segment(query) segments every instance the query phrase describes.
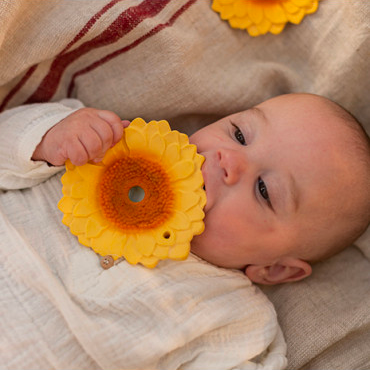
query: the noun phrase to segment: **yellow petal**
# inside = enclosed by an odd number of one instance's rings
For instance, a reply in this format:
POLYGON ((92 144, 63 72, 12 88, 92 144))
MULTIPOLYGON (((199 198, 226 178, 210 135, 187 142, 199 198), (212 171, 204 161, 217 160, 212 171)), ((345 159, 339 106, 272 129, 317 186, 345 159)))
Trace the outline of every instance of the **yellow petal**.
POLYGON ((262 35, 266 34, 269 30, 271 26, 271 22, 265 18, 262 22, 256 25, 256 26, 258 29, 260 34, 262 35))
POLYGON ((295 4, 290 1, 283 1, 282 4, 286 11, 293 14, 297 12, 300 8, 295 5, 295 4))
POLYGON ((70 230, 73 235, 78 235, 87 233, 86 232, 86 227, 88 219, 84 218, 78 218, 74 217, 74 218, 70 224, 70 230))
POLYGON ((129 149, 131 154, 132 153, 137 153, 137 152, 142 150, 147 144, 146 138, 142 130, 130 125, 125 131, 125 137, 127 146, 129 149))
POLYGON ((89 202, 87 198, 83 198, 83 199, 79 201, 76 205, 73 210, 73 215, 76 217, 85 217, 89 216, 95 212, 99 211, 89 202))
POLYGON ((171 178, 174 181, 178 180, 183 179, 193 174, 194 170, 194 164, 193 162, 188 160, 183 160, 185 161, 177 162, 168 172, 171 178))
POLYGON ((171 131, 163 135, 163 137, 166 143, 166 145, 169 145, 173 143, 179 143, 179 132, 175 130, 173 131, 171 131))
POLYGON ((200 207, 204 208, 206 204, 207 200, 205 191, 202 190, 199 194, 201 198, 201 199, 199 203, 200 207))
POLYGON ((147 233, 141 233, 136 243, 136 249, 143 255, 147 257, 148 257, 152 254, 156 244, 156 240, 155 239, 151 234, 147 233))
POLYGON ((285 27, 286 24, 285 23, 283 24, 273 24, 270 29, 270 33, 274 34, 278 34, 282 32, 282 31, 285 27))
POLYGON ((182 211, 186 211, 193 207, 199 203, 200 197, 196 192, 187 191, 183 191, 179 190, 176 194, 175 203, 175 208, 182 211))
POLYGON ((220 2, 220 0, 213 0, 212 7, 212 9, 216 12, 221 12, 222 6, 220 2))
POLYGON ((253 2, 248 2, 248 15, 251 20, 254 24, 257 24, 261 22, 263 18, 263 8, 259 5, 258 5, 253 2))
POLYGON ((318 0, 312 0, 310 5, 305 8, 305 13, 307 14, 311 14, 317 11, 318 7, 318 0))
POLYGON ((294 24, 299 24, 302 20, 304 16, 304 11, 303 9, 299 9, 299 11, 293 14, 289 13, 286 14, 289 21, 294 24))
POLYGON ((71 195, 73 183, 66 183, 68 184, 64 184, 62 190, 63 195, 67 196, 71 196, 72 194, 71 195))
POLYGON ((202 221, 204 218, 205 214, 201 207, 197 206, 194 207, 187 211, 187 214, 190 219, 192 222, 197 221, 202 221))
POLYGON ((198 235, 202 233, 204 230, 205 226, 203 221, 196 221, 191 224, 191 228, 194 234, 194 235, 198 235))
POLYGON ((77 166, 76 169, 78 173, 84 180, 93 181, 95 182, 97 177, 98 178, 102 175, 104 171, 104 167, 88 163, 82 166, 77 166))
POLYGON ((134 237, 130 236, 127 240, 123 248, 123 255, 127 261, 131 264, 137 264, 140 260, 142 256, 140 252, 137 251, 135 247, 136 241, 134 237))
POLYGON ((205 160, 205 157, 197 153, 194 159, 195 164, 197 169, 201 169, 202 166, 205 160))
POLYGON ((305 7, 310 5, 310 0, 291 0, 296 6, 301 7, 305 7))
POLYGON ((188 229, 190 226, 190 222, 189 218, 186 213, 175 210, 174 213, 173 217, 168 221, 169 226, 175 230, 181 230, 188 229))
POLYGON ((151 150, 156 156, 158 160, 160 160, 165 150, 166 146, 165 142, 162 136, 161 136, 157 133, 150 138, 149 145, 151 150))
POLYGON ((158 258, 163 260, 164 259, 168 258, 168 247, 164 246, 157 245, 153 253, 154 256, 158 258))
POLYGON ((142 256, 139 261, 141 264, 148 268, 153 268, 158 264, 159 260, 157 257, 152 256, 148 257, 142 256))
POLYGON ((93 214, 88 220, 86 226, 86 237, 91 238, 99 236, 106 227, 107 226, 102 225, 98 217, 94 216, 97 214, 93 214))
POLYGON ((180 160, 180 148, 178 143, 176 142, 172 142, 174 143, 169 144, 166 146, 163 158, 164 167, 171 166, 180 160))
POLYGON ((194 172, 192 175, 187 178, 177 182, 174 184, 175 188, 186 192, 187 191, 193 191, 203 186, 204 182, 202 174, 199 172, 194 172))
POLYGON ((148 123, 146 126, 147 134, 150 137, 155 134, 159 134, 159 130, 158 121, 153 120, 149 122, 148 123))
POLYGON ((69 226, 71 223, 73 219, 73 215, 69 213, 65 213, 62 220, 63 224, 66 224, 64 225, 69 226))
POLYGON ((141 119, 143 118, 137 117, 139 118, 135 118, 130 124, 129 127, 134 128, 142 129, 143 128, 147 125, 145 121, 145 120, 141 119))
POLYGON ((109 229, 105 229, 99 236, 91 239, 91 246, 95 251, 101 255, 111 255, 115 260, 123 256, 123 247, 126 241, 126 234, 118 233, 114 231, 109 229))
POLYGON ((237 18, 235 17, 230 19, 229 21, 230 25, 232 28, 245 29, 249 27, 252 23, 250 19, 246 16, 242 18, 237 18))
POLYGON ((226 5, 221 8, 220 15, 221 19, 226 20, 234 16, 234 9, 232 5, 226 5))
POLYGON ((123 137, 111 150, 116 154, 117 158, 121 158, 123 156, 127 156, 129 153, 129 149, 127 146, 125 139, 125 132, 123 136, 123 137))
POLYGON ((63 185, 70 184, 72 184, 81 181, 83 178, 76 172, 78 171, 68 171, 61 177, 61 181, 63 185))
POLYGON ((74 199, 70 197, 66 197, 65 195, 58 203, 58 209, 64 213, 72 213, 74 208, 77 203, 78 202, 74 199))
POLYGON ((72 164, 72 163, 68 158, 67 161, 66 160, 65 165, 66 169, 71 171, 75 169, 76 166, 72 164))
POLYGON ((176 232, 176 243, 173 244, 174 246, 178 244, 185 244, 190 242, 190 241, 193 237, 193 233, 191 229, 187 229, 189 230, 181 230, 176 232))
POLYGON ((183 148, 185 146, 189 145, 189 140, 187 135, 182 133, 179 133, 179 139, 180 147, 183 148))
POLYGON ((161 120, 159 121, 158 122, 158 127, 161 134, 161 135, 165 135, 167 133, 171 131, 171 129, 169 123, 165 120, 161 120))
POLYGON ((80 199, 85 197, 89 190, 89 183, 88 183, 84 181, 81 181, 71 185, 71 189, 70 192, 72 197, 75 198, 80 199))
POLYGON ((90 239, 86 238, 86 236, 82 234, 80 234, 79 236, 78 234, 78 239, 79 243, 85 246, 90 247, 91 244, 90 239))
POLYGON ((182 159, 193 160, 194 157, 196 153, 196 146, 192 144, 189 144, 182 147, 180 153, 182 159))
POLYGON ((190 243, 185 243, 187 244, 177 244, 172 247, 170 247, 168 257, 174 260, 185 260, 188 256, 190 252, 190 243))
POLYGON ((235 16, 241 18, 246 16, 248 11, 247 2, 244 0, 238 0, 234 2, 234 12, 235 16))
POLYGON ((287 19, 285 13, 283 9, 280 5, 276 3, 277 4, 270 4, 272 5, 264 7, 264 12, 266 16, 271 22, 275 24, 278 23, 283 23, 287 22, 287 19))
POLYGON ((247 30, 250 35, 251 36, 256 37, 254 36, 259 36, 260 34, 258 28, 254 25, 252 25, 248 27, 247 30))
POLYGON ((119 159, 121 156, 122 158, 122 153, 120 153, 114 148, 118 145, 116 144, 117 145, 113 148, 110 148, 105 154, 103 159, 102 162, 105 166, 109 166, 119 159))

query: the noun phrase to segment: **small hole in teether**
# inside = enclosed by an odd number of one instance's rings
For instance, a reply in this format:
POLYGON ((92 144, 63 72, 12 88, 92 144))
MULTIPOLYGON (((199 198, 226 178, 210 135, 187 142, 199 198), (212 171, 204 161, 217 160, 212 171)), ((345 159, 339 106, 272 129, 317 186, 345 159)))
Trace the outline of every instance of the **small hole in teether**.
POLYGON ((137 203, 143 200, 145 196, 145 192, 144 191, 140 186, 133 186, 129 191, 128 196, 131 201, 137 203))
POLYGON ((170 237, 170 232, 167 231, 163 233, 163 237, 166 239, 169 239, 170 237))

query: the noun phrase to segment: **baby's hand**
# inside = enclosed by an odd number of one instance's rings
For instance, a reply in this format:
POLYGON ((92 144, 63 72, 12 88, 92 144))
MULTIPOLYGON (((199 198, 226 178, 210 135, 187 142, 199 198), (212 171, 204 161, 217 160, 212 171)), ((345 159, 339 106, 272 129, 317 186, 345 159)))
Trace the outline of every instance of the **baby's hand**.
POLYGON ((129 121, 123 121, 114 113, 110 111, 91 108, 82 108, 66 117, 49 130, 44 136, 42 140, 36 148, 32 157, 33 160, 43 160, 53 165, 63 165, 68 158, 75 165, 82 165, 86 163, 90 160, 97 162, 101 161, 106 151, 117 143, 122 137, 124 128, 129 125, 129 121))

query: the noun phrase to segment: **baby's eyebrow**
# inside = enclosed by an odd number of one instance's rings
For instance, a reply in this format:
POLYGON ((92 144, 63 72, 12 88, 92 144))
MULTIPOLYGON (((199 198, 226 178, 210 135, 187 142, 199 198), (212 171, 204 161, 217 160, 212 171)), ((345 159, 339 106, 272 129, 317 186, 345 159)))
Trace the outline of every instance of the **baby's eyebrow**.
POLYGON ((253 115, 258 119, 256 120, 262 121, 267 127, 270 123, 270 122, 265 115, 263 111, 259 107, 255 106, 251 108, 246 112, 248 112, 253 115))

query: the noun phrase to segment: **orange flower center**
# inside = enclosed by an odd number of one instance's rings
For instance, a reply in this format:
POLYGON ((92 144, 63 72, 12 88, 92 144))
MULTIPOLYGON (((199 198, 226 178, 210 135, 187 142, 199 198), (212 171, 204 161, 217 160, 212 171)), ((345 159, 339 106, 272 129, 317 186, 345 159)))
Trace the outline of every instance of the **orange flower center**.
POLYGON ((170 185, 170 181, 168 175, 158 163, 139 157, 123 157, 107 168, 102 177, 100 185, 99 199, 103 214, 106 218, 119 228, 128 231, 137 231, 141 229, 150 229, 158 227, 166 221, 173 213, 174 199, 174 194, 170 185), (131 200, 130 191, 137 187, 141 188, 144 192, 144 198, 139 201, 131 200))

